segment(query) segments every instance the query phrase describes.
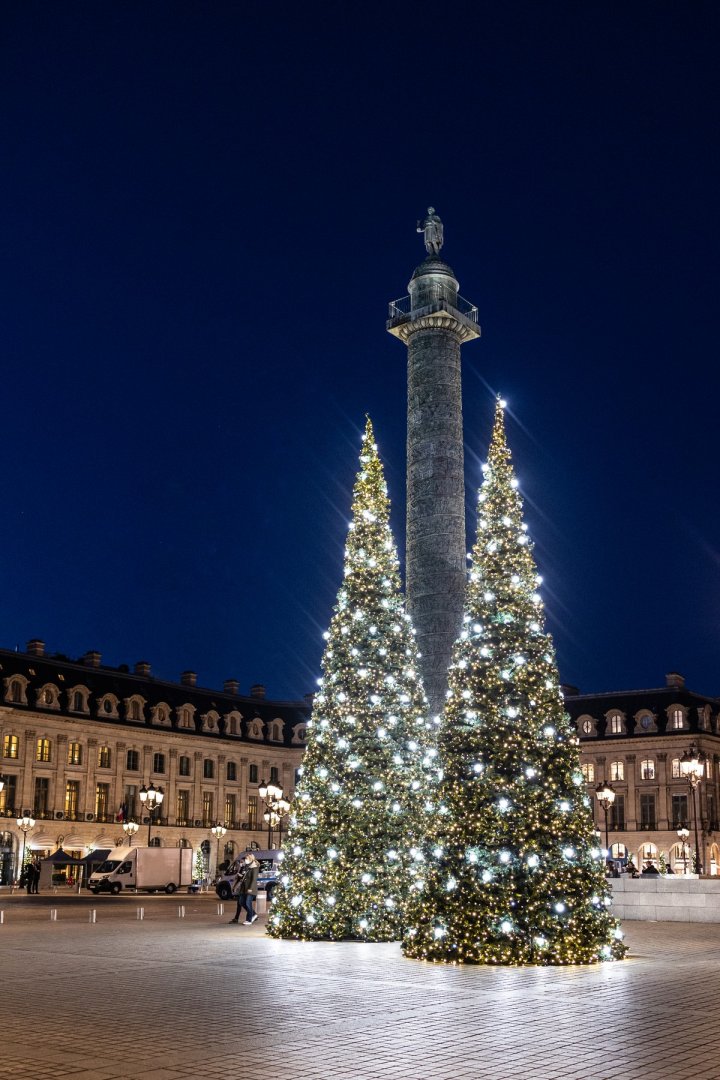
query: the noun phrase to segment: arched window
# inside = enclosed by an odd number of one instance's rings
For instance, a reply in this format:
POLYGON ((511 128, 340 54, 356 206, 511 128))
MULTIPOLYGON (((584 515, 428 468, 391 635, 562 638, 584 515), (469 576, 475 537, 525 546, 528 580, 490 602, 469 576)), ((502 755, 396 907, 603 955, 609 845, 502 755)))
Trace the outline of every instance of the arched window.
POLYGON ((228 761, 227 764, 226 771, 227 781, 237 781, 237 767, 235 761, 228 761))
POLYGON ((133 700, 130 704, 130 719, 135 720, 140 720, 140 706, 138 700, 133 700))
POLYGON ((23 704, 27 704, 26 690, 28 685, 28 680, 23 676, 19 675, 15 675, 5 679, 6 689, 6 699, 12 703, 23 704))
POLYGON ((671 710, 670 719, 670 725, 671 730, 683 730, 685 726, 684 719, 684 713, 682 709, 676 707, 671 710))
POLYGON ((680 766, 680 759, 676 758, 672 760, 671 767, 671 775, 673 779, 679 779, 683 778, 680 766))
POLYGON ((18 736, 13 734, 5 734, 3 740, 3 756, 6 758, 17 759, 19 755, 19 743, 18 736))
POLYGON ((82 765, 82 745, 78 742, 70 742, 68 745, 67 765, 82 765))
POLYGON ((283 741, 282 724, 279 720, 274 720, 270 726, 270 740, 277 742, 283 741))
POLYGON ((83 694, 79 691, 75 691, 73 695, 73 711, 85 711, 85 702, 83 694))
POLYGON ((581 770, 584 778, 587 783, 593 782, 595 777, 595 769, 594 764, 590 763, 583 763, 581 766, 581 770))
POLYGON ((191 776, 190 765, 190 758, 187 756, 180 756, 178 760, 178 771, 180 776, 191 776))
POLYGON ((640 852, 641 870, 650 865, 657 867, 658 861, 658 850, 655 844, 647 843, 642 845, 640 852))
POLYGON ((98 748, 98 768, 111 768, 111 759, 112 757, 110 748, 107 746, 102 746, 98 748))
POLYGON ((47 763, 51 761, 51 743, 49 738, 38 738, 36 746, 36 760, 39 762, 47 763))
POLYGON ((165 755, 161 753, 155 753, 153 756, 153 772, 163 774, 165 773, 165 755))
POLYGON ((622 734, 624 730, 623 718, 621 713, 616 712, 609 715, 608 719, 607 728, 608 734, 622 734))
POLYGON ((203 764, 203 777, 206 779, 214 779, 214 762, 210 759, 204 759, 203 764))
POLYGON ((628 853, 627 849, 624 844, 617 842, 611 845, 610 852, 612 859, 617 860, 621 860, 626 858, 628 853))
POLYGON ((640 771, 641 779, 646 780, 655 780, 655 763, 653 759, 645 759, 641 761, 640 771))
POLYGON ((624 762, 620 761, 615 761, 610 763, 610 781, 624 781, 624 762))
POLYGON ((18 703, 22 701, 22 688, 20 683, 16 680, 14 680, 11 685, 11 699, 13 703, 18 703))

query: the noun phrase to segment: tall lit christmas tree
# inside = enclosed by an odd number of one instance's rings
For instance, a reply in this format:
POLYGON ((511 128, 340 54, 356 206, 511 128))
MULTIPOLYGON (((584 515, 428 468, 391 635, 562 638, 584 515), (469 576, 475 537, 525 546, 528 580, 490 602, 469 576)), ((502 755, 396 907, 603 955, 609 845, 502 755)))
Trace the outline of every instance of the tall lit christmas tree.
POLYGON ((478 536, 473 552, 463 631, 454 648, 446 709, 438 745, 444 773, 440 788, 440 807, 428 842, 413 867, 414 883, 402 949, 408 956, 440 961, 515 964, 583 964, 624 956, 622 933, 610 913, 603 859, 580 766, 577 736, 565 711, 551 637, 545 630, 538 578, 505 436, 503 402, 498 401, 490 450, 479 497, 478 536))
POLYGON ((395 940, 401 936, 408 866, 421 840, 424 814, 432 810, 432 777, 437 775, 437 752, 431 747, 431 727, 420 677, 414 633, 402 599, 396 547, 390 530, 387 488, 369 419, 363 440, 345 554, 344 578, 328 633, 319 690, 315 696, 302 768, 283 856, 281 879, 268 929, 271 936, 307 939, 395 940))

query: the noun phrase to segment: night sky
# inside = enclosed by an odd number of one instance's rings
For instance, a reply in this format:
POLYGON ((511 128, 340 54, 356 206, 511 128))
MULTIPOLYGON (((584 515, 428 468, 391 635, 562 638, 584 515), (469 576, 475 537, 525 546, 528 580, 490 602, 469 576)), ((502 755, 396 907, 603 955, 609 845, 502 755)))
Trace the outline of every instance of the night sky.
POLYGON ((509 401, 508 429, 563 679, 587 692, 663 685, 665 672, 677 669, 698 692, 720 694, 720 502, 718 496, 719 7, 716 2, 564 2, 374 5, 141 2, 10 2, 3 4, 0 62, 2 169, 2 476, 0 645, 14 649, 36 635, 70 658, 96 648, 110 666, 147 659, 158 677, 175 680, 189 667, 203 686, 264 682, 270 697, 296 699, 316 687, 325 630, 342 576, 342 553, 365 413, 372 416, 389 483, 396 539, 404 549, 406 352, 385 330, 388 301, 406 294, 411 271, 426 255, 414 225, 432 203, 446 224, 443 256, 456 271, 463 295, 478 305, 483 338, 463 347, 469 540, 497 391, 509 401))

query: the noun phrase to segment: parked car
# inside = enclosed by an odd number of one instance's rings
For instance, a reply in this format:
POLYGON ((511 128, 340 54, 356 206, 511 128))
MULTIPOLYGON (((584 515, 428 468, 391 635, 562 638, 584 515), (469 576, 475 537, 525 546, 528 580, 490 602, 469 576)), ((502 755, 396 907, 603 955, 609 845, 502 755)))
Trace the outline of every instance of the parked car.
MULTIPOLYGON (((272 849, 270 850, 256 850, 252 852, 257 859, 260 865, 258 877, 258 890, 265 892, 268 903, 272 901, 272 896, 279 877, 280 859, 280 849, 272 849)), ((242 862, 246 853, 241 853, 225 874, 221 875, 216 881, 215 890, 219 898, 223 900, 231 899, 232 893, 232 884, 238 867, 242 862)))

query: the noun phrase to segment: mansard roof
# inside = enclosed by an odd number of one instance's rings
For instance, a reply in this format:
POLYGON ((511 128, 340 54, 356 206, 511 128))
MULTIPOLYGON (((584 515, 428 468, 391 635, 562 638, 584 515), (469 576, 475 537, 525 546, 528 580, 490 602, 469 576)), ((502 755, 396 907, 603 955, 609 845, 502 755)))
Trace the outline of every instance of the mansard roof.
MULTIPOLYGON (((93 721, 137 729, 143 726, 152 727, 149 712, 154 706, 165 702, 171 710, 171 730, 177 727, 177 710, 186 705, 194 706, 197 731, 201 731, 201 716, 214 709, 219 715, 220 732, 202 732, 204 738, 224 738, 224 716, 237 711, 247 723, 259 718, 263 723, 280 719, 283 724, 283 742, 289 746, 293 741, 293 731, 296 726, 307 722, 311 708, 308 701, 276 701, 253 695, 244 695, 179 683, 168 682, 151 676, 135 674, 121 668, 94 666, 62 656, 43 656, 0 649, 0 688, 15 674, 28 680, 28 703, 3 702, 14 709, 58 714, 58 708, 36 701, 33 693, 49 683, 57 685, 61 692, 61 713, 69 712, 77 718, 63 693, 82 685, 89 690, 89 716, 93 721), (145 722, 105 715, 98 708, 98 702, 109 693, 122 701, 139 694, 147 703, 145 722)), ((267 737, 267 730, 264 726, 263 742, 267 737)), ((5 700, 0 693, 0 704, 5 700)), ((183 734, 193 733, 184 729, 183 734)))
MULTIPOLYGON (((676 705, 687 710, 690 732, 698 731, 698 716, 705 706, 709 707, 711 716, 717 720, 720 715, 720 698, 700 694, 688 689, 684 685, 672 684, 663 687, 633 690, 607 691, 592 694, 580 693, 573 687, 563 687, 565 707, 574 722, 584 716, 590 716, 598 721, 597 735, 605 734, 605 718, 611 713, 619 711, 628 721, 628 735, 634 732, 634 716, 643 711, 648 711, 656 716, 659 734, 664 732, 668 709, 676 705)), ((675 736, 683 733, 679 731, 667 732, 675 736)), ((711 733, 717 732, 718 728, 714 725, 711 733)))

